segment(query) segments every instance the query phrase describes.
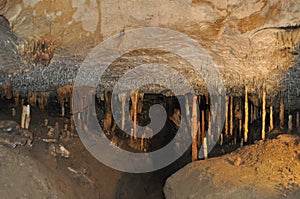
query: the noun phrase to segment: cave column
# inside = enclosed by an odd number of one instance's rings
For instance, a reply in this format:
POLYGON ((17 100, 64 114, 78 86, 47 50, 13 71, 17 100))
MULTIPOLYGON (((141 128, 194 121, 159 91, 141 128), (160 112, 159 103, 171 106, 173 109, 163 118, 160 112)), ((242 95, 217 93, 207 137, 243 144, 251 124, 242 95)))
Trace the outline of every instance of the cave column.
POLYGON ((245 108, 244 112, 245 110, 245 114, 244 129, 244 142, 248 142, 248 123, 249 119, 248 110, 248 89, 246 85, 245 90, 245 107, 243 108, 245 108))
POLYGON ((226 99, 225 112, 225 134, 227 138, 229 134, 229 132, 228 127, 229 129, 228 122, 228 113, 229 101, 229 97, 227 96, 224 98, 226 99))
POLYGON ((121 95, 121 99, 122 109, 122 114, 121 129, 124 130, 125 128, 125 108, 126 98, 126 94, 125 93, 121 95))
POLYGON ((136 137, 137 129, 137 110, 138 96, 138 92, 136 91, 134 91, 131 96, 132 103, 133 115, 133 129, 134 139, 138 138, 136 137))
POLYGON ((197 140, 197 96, 194 96, 193 98, 192 115, 192 122, 191 120, 192 126, 191 130, 192 144, 192 161, 196 161, 198 158, 197 140))
POLYGON ((261 137, 263 141, 265 138, 266 120, 265 122, 266 118, 266 94, 265 87, 264 85, 262 96, 262 130, 261 134, 262 132, 261 137))
POLYGON ((299 128, 300 126, 300 119, 299 112, 297 112, 296 115, 296 127, 299 128))
POLYGON ((273 105, 271 102, 270 109, 270 122, 269 131, 273 130, 274 129, 274 125, 273 110, 273 105))
POLYGON ((284 104, 284 94, 282 91, 280 94, 280 114, 279 112, 280 127, 282 129, 284 129, 284 109, 285 111, 284 104))

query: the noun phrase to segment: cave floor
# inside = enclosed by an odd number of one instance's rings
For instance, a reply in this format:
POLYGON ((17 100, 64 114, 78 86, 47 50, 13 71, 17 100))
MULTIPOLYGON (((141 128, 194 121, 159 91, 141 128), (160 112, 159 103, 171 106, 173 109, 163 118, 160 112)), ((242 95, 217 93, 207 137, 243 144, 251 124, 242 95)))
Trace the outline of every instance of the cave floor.
MULTIPOLYGON (((61 140, 59 144, 67 149, 70 153, 69 157, 64 157, 51 148, 60 146, 56 143, 47 143, 43 141, 44 136, 49 132, 49 129, 54 128, 56 121, 62 130, 66 119, 53 112, 49 113, 34 107, 32 107, 31 122, 29 130, 34 133, 34 138, 32 147, 24 146, 18 146, 15 148, 0 145, 0 172, 1 176, 0 181, 0 198, 92 198, 90 199, 99 198, 109 199, 118 198, 126 199, 139 198, 151 198, 155 199, 164 198, 163 188, 165 184, 166 179, 188 162, 182 163, 177 162, 165 168, 158 171, 144 174, 132 174, 120 172, 110 168, 101 163, 92 156, 85 148, 77 135, 70 139, 61 140), (44 119, 48 119, 48 126, 44 125, 44 119)), ((287 145, 289 150, 294 151, 295 158, 291 160, 289 156, 283 156, 282 151, 284 147, 279 148, 271 147, 269 151, 257 151, 255 145, 247 147, 243 150, 238 150, 233 153, 218 158, 212 158, 207 161, 199 161, 203 170, 202 174, 208 175, 201 179, 198 184, 189 180, 194 178, 188 173, 184 174, 186 177, 181 176, 181 180, 175 183, 179 191, 190 185, 191 189, 200 183, 202 187, 207 187, 207 192, 219 186, 219 190, 228 187, 223 184, 229 178, 236 178, 232 183, 236 183, 239 187, 244 187, 248 186, 247 182, 242 179, 252 179, 255 184, 254 189, 262 190, 256 186, 265 187, 266 183, 259 180, 266 179, 270 189, 264 188, 265 192, 259 193, 263 196, 272 198, 278 196, 278 191, 285 194, 282 196, 293 194, 291 198, 299 197, 299 181, 300 177, 299 148, 300 144, 298 143, 294 146, 293 144, 287 145), (261 161, 259 157, 262 154, 269 154, 266 158, 266 163, 261 161), (214 183, 210 186, 205 184, 210 180, 204 181, 208 177, 213 179, 214 183), (247 170, 247 175, 242 176, 240 180, 234 176, 238 175, 247 170), (275 166, 267 173, 270 164, 275 166), (250 156, 243 160, 243 154, 250 156), (255 180, 259 172, 259 179, 255 180), (275 180, 277 183, 269 183, 275 180), (257 157, 251 156, 256 153, 257 157), (182 182, 186 182, 183 187, 182 182)), ((11 101, 1 100, 0 115, 0 121, 5 120, 13 120, 20 124, 21 116, 21 107, 15 107, 11 101), (12 107, 16 109, 16 117, 12 116, 11 111, 12 107)), ((228 153, 238 148, 233 146, 222 147, 218 146, 211 154, 211 156, 219 156, 225 153, 228 153)), ((248 198, 252 198, 253 189, 239 189, 239 196, 248 198)), ((176 175, 184 175, 180 170, 176 175)), ((191 174, 193 171, 193 163, 186 166, 192 165, 191 174)), ((264 145, 261 141, 257 145, 264 145)))

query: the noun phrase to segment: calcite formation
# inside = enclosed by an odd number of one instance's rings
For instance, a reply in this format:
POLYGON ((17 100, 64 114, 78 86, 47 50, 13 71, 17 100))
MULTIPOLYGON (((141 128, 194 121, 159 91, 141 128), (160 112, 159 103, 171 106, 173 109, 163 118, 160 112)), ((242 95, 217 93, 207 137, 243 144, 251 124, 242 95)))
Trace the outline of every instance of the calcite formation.
MULTIPOLYGON (((246 85, 251 93, 260 94, 264 84, 269 97, 285 90, 288 99, 293 106, 297 106, 297 99, 300 95, 299 84, 300 69, 298 64, 300 32, 300 1, 288 0, 228 0, 224 1, 212 0, 167 0, 155 1, 133 0, 122 1, 118 0, 67 0, 63 1, 55 0, 48 1, 44 0, 0 0, 0 13, 9 23, 9 28, 2 27, 0 32, 1 44, 0 53, 2 63, 0 67, 1 73, 0 84, 11 82, 14 89, 22 92, 54 90, 58 87, 73 84, 76 73, 82 62, 92 49, 113 35, 125 35, 129 31, 137 28, 150 27, 160 27, 178 31, 197 41, 207 52, 216 64, 219 70, 228 94, 241 94, 246 85), (37 51, 40 57, 36 57, 37 51)), ((199 93, 204 92, 205 83, 201 77, 191 75, 193 69, 185 60, 171 53, 153 49, 136 49, 136 51, 127 53, 114 62, 106 72, 103 78, 106 82, 104 85, 114 84, 123 75, 125 71, 138 65, 151 62, 158 63, 167 63, 184 74, 199 93)), ((185 46, 184 41, 178 40, 178 44, 185 46)))

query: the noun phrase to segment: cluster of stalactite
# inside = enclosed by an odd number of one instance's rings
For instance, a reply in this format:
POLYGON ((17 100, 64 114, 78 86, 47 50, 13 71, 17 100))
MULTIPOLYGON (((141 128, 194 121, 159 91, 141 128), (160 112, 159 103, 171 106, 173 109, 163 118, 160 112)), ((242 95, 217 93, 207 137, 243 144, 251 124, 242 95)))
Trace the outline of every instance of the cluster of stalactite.
MULTIPOLYGON (((38 107, 42 110, 48 109, 48 105, 54 101, 59 109, 60 116, 65 117, 70 117, 69 122, 69 134, 75 134, 75 119, 79 128, 89 131, 90 126, 89 124, 90 118, 95 116, 91 108, 92 105, 96 105, 95 112, 105 133, 114 145, 144 152, 151 151, 158 149, 171 140, 179 129, 183 129, 187 140, 192 138, 191 148, 193 161, 198 160, 200 151, 199 149, 203 146, 203 157, 208 159, 208 151, 207 147, 210 142, 217 139, 219 145, 223 145, 227 144, 239 146, 253 143, 257 140, 266 139, 268 132, 271 132, 275 125, 283 129, 290 131, 299 127, 299 111, 285 113, 284 94, 280 92, 278 100, 268 96, 264 88, 259 97, 249 93, 246 86, 244 90, 244 95, 240 96, 226 96, 223 104, 222 97, 218 95, 218 114, 216 112, 217 130, 221 134, 212 133, 211 122, 212 113, 211 106, 211 96, 207 93, 202 95, 196 96, 189 94, 182 96, 169 96, 154 94, 147 94, 136 91, 129 94, 120 94, 116 99, 112 99, 112 92, 107 90, 100 94, 96 94, 94 89, 88 88, 76 89, 71 85, 64 86, 56 90, 54 100, 51 96, 50 92, 29 92, 20 94, 18 91, 12 91, 12 84, 7 84, 2 84, 2 96, 7 99, 14 100, 15 106, 23 106, 21 125, 24 128, 29 128, 30 118, 30 106, 38 107), (160 104, 166 109, 167 115, 167 122, 157 135, 151 128, 146 128, 146 132, 140 132, 139 126, 146 126, 149 122, 149 110, 150 106, 156 104, 160 104), (117 114, 121 114, 121 123, 119 127, 113 117, 111 100, 116 100, 121 106, 120 110, 116 110, 117 114), (130 98, 130 106, 129 110, 125 110, 126 98, 130 98), (128 120, 133 121, 133 126, 127 126, 128 120), (185 107, 180 107, 180 101, 185 103, 185 107), (274 108, 275 102, 279 110, 275 112, 274 108), (77 100, 78 103, 72 105, 72 100, 77 100), (225 123, 221 120, 225 114, 225 123), (215 135, 219 135, 216 139, 215 135)), ((183 143, 177 143, 176 147, 182 147, 183 143)))

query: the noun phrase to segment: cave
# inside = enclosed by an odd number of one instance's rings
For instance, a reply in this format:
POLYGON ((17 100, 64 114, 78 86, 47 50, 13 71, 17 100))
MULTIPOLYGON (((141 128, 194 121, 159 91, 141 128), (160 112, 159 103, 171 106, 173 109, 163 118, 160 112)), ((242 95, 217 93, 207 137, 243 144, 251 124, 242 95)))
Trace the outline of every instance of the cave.
POLYGON ((153 1, 131 0, 124 1, 114 0, 0 0, 0 198, 39 198, 144 199, 221 198, 300 198, 300 13, 300 1, 290 0, 228 0, 224 1, 210 0, 169 0, 153 1))

